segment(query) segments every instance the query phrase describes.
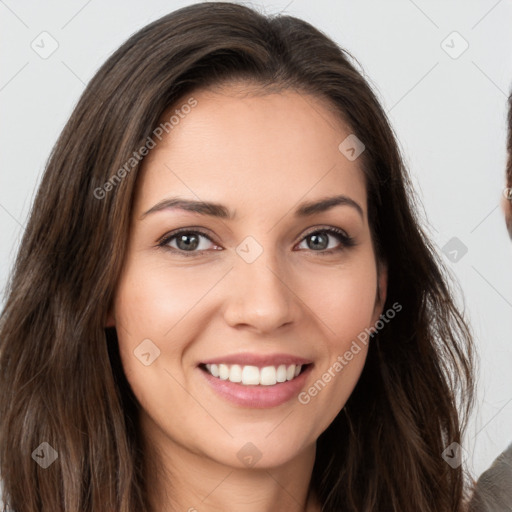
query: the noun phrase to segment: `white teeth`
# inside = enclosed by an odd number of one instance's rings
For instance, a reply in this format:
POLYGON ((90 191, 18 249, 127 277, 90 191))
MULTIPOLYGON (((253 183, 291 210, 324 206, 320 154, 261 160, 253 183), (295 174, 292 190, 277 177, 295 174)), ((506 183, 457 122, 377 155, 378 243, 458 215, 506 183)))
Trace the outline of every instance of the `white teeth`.
POLYGON ((209 368, 208 368, 211 374, 215 377, 219 377, 219 369, 217 364, 211 364, 213 365, 206 365, 211 367, 209 368))
POLYGON ((219 378, 223 380, 227 380, 229 377, 229 368, 228 366, 224 364, 220 364, 219 367, 219 378))
POLYGON ((229 376, 229 380, 232 382, 237 383, 242 382, 242 367, 239 365, 232 365, 230 371, 229 376))
POLYGON ((242 370, 242 383, 245 385, 255 385, 259 384, 259 369, 255 366, 244 366, 242 370))
POLYGON ((258 382, 262 385, 272 385, 276 384, 276 371, 275 367, 271 366, 267 366, 267 367, 262 368, 260 372, 260 382, 258 382))
POLYGON ((300 374, 303 365, 290 365, 268 366, 261 368, 254 366, 248 366, 220 364, 205 364, 206 368, 210 374, 223 380, 228 380, 235 383, 240 383, 244 385, 257 385, 270 386, 287 381, 292 380, 300 374))
MULTIPOLYGON (((277 382, 285 382, 286 380, 286 373, 287 375, 286 369, 286 365, 281 365, 277 368, 276 377, 277 382)), ((300 364, 296 367, 300 368, 300 364)))

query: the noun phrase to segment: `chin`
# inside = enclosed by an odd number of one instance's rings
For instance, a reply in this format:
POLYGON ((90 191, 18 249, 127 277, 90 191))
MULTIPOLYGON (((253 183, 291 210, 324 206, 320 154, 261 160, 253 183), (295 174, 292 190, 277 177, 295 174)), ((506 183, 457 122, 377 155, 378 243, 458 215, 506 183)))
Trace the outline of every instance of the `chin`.
POLYGON ((245 438, 237 437, 229 441, 229 446, 223 446, 210 455, 212 459, 221 464, 239 469, 269 469, 276 468, 289 463, 299 456, 304 456, 304 451, 311 450, 311 457, 314 457, 314 451, 315 441, 306 442, 306 440, 300 440, 293 436, 287 435, 286 438, 277 436, 271 441, 272 434, 267 438, 263 435, 247 435, 245 438))

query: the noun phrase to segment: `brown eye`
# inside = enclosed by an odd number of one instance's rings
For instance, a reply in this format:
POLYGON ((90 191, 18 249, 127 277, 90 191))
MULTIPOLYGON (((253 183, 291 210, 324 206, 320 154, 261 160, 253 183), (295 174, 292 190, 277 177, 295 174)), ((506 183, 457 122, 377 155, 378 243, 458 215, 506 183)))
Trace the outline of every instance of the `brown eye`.
POLYGON ((306 240, 307 249, 324 254, 328 254, 340 251, 344 249, 355 245, 355 241, 340 229, 331 227, 314 231, 305 236, 302 243, 306 240), (334 239, 333 238, 338 240, 339 244, 330 245, 330 239, 334 239))
POLYGON ((196 249, 199 245, 199 235, 192 233, 188 234, 182 234, 175 236, 176 240, 176 244, 179 249, 187 251, 196 249))
POLYGON ((165 236, 162 240, 158 242, 158 246, 172 251, 173 252, 186 256, 195 256, 211 248, 208 243, 213 244, 213 242, 209 236, 201 231, 188 229, 177 230, 165 236))

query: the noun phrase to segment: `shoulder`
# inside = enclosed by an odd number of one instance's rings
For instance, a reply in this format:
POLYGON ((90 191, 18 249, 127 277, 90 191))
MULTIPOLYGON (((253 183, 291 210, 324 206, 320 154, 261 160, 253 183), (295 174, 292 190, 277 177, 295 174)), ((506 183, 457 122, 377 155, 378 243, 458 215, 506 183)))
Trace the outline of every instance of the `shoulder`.
POLYGON ((479 478, 470 504, 469 512, 503 512, 512 510, 512 443, 479 478))

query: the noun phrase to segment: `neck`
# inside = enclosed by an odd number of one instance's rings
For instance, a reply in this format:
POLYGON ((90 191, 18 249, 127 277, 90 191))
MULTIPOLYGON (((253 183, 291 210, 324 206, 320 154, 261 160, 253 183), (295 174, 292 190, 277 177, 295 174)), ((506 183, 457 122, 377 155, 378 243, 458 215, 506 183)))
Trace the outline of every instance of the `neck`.
POLYGON ((243 468, 226 466, 201 453, 195 453, 166 436, 152 421, 143 415, 141 419, 141 433, 145 440, 147 458, 146 467, 150 489, 151 510, 162 512, 184 511, 189 512, 273 512, 277 510, 285 510, 289 512, 320 512, 320 506, 316 497, 309 489, 316 450, 315 444, 309 446, 289 461, 279 466, 243 468))

